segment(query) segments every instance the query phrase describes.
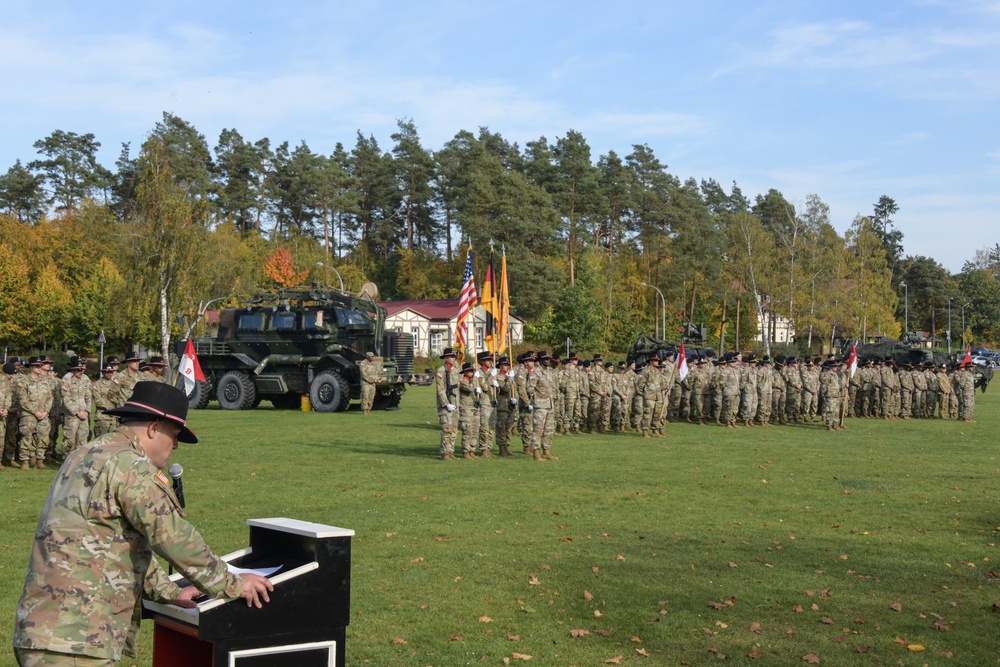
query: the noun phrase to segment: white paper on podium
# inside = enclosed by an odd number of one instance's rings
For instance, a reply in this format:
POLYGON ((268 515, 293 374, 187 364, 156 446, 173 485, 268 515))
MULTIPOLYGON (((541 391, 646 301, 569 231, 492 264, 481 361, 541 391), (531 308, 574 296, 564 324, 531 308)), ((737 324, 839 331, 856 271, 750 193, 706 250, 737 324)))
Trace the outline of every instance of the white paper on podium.
POLYGON ((251 569, 242 568, 234 566, 231 564, 227 564, 229 572, 237 576, 244 574, 254 574, 265 578, 269 577, 284 567, 281 565, 269 568, 251 569))

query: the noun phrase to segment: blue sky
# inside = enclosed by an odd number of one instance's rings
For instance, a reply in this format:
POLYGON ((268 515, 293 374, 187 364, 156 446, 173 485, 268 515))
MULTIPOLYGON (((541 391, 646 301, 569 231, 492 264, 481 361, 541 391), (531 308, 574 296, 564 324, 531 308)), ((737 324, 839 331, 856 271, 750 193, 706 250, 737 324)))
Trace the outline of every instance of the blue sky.
POLYGON ((330 153, 338 140, 350 148, 359 129, 389 149, 396 118, 413 118, 426 148, 437 149, 458 131, 486 126, 521 145, 544 135, 551 141, 572 129, 582 132, 592 147, 594 159, 612 149, 625 156, 634 143, 647 143, 677 177, 714 178, 726 187, 734 180, 748 196, 776 188, 800 208, 813 192, 830 205, 833 225, 843 231, 885 193, 897 200, 906 254, 932 256, 954 272, 980 248, 1000 242, 998 227, 1000 156, 1000 2, 977 0, 690 2, 298 2, 172 2, 168 3, 26 2, 5 0, 0 25, 0 170, 35 157, 32 144, 57 129, 94 134, 102 144, 101 163, 112 168, 123 141, 137 146, 166 110, 192 123, 214 145, 222 128, 236 128, 247 140, 306 141, 314 151, 330 153))

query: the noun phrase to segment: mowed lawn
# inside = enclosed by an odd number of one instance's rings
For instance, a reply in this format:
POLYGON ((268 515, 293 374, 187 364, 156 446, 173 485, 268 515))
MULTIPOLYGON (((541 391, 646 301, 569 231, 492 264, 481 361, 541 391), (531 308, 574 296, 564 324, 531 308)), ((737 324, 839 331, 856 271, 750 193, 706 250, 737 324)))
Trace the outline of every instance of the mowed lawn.
MULTIPOLYGON (((411 389, 398 412, 323 414, 262 408, 252 412, 197 411, 189 419, 203 444, 181 447, 172 460, 184 464, 188 515, 219 554, 247 544, 246 518, 285 516, 354 529, 351 622, 347 632, 347 663, 353 667, 488 665, 658 665, 745 664, 901 665, 994 663, 1000 658, 997 475, 998 391, 977 394, 976 422, 848 420, 848 431, 829 433, 817 426, 730 429, 671 423, 667 439, 643 440, 634 434, 558 436, 552 450, 561 460, 539 463, 522 456, 511 459, 441 462, 432 388, 411 389)), ((0 605, 0 664, 11 666, 10 635, 35 523, 53 472, 1 472, 0 605)), ((149 666, 152 641, 147 621, 138 660, 121 663, 149 666)))

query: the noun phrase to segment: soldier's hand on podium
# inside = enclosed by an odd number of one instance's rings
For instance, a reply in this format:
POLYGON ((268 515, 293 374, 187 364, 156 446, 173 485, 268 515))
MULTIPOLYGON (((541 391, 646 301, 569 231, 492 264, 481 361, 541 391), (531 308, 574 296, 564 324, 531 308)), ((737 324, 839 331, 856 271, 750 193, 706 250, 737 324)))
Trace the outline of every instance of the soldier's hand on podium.
POLYGON ((241 595, 247 602, 248 607, 252 605, 258 608, 262 608, 262 602, 269 602, 268 592, 273 590, 273 586, 267 578, 258 575, 247 573, 240 574, 243 584, 241 595))
POLYGON ((174 605, 185 608, 192 608, 198 605, 195 599, 202 596, 202 594, 195 586, 189 586, 181 589, 181 591, 173 602, 174 605))

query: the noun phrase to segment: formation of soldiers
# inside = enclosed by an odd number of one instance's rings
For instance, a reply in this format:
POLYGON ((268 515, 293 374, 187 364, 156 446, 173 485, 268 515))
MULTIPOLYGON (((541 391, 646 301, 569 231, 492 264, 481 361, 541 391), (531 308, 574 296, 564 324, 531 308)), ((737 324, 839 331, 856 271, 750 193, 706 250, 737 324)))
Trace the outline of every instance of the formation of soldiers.
POLYGON ((499 357, 480 352, 475 363, 457 364, 458 353, 450 347, 441 355, 445 362, 436 373, 437 404, 441 433, 440 453, 443 460, 456 460, 455 449, 460 433, 462 458, 493 458, 494 445, 500 456, 514 456, 509 447, 513 434, 520 434, 524 452, 537 460, 558 460, 550 451, 555 434, 638 432, 644 438, 665 437, 667 422, 676 421, 742 427, 821 423, 829 430, 841 430, 847 417, 894 419, 927 418, 971 420, 975 401, 972 363, 948 366, 896 364, 893 360, 867 359, 851 374, 846 362, 832 357, 758 359, 736 353, 717 358, 712 351, 688 360, 688 372, 682 377, 673 353, 652 357, 644 364, 611 363, 598 356, 583 362, 572 352, 563 360, 546 352, 520 354, 513 366, 508 356, 499 357))
POLYGON ((75 355, 70 358, 68 371, 60 378, 52 360, 42 356, 31 357, 26 366, 20 358, 14 358, 3 365, 3 372, 0 376, 0 441, 4 443, 0 471, 6 466, 45 469, 45 462, 58 463, 70 453, 93 438, 112 431, 117 427, 116 417, 105 414, 105 410, 123 406, 130 396, 136 384, 141 381, 168 382, 167 364, 162 357, 152 356, 145 365, 137 352, 126 355, 123 369, 118 371, 120 363, 116 356, 108 357, 101 371, 101 377, 93 382, 85 373, 87 360, 75 355), (62 445, 58 444, 60 425, 62 429, 62 445))

